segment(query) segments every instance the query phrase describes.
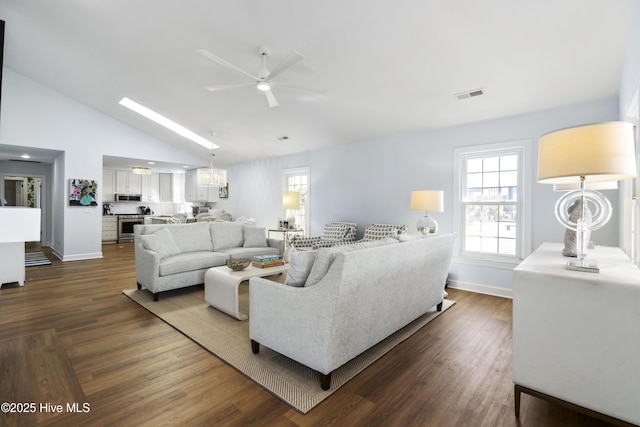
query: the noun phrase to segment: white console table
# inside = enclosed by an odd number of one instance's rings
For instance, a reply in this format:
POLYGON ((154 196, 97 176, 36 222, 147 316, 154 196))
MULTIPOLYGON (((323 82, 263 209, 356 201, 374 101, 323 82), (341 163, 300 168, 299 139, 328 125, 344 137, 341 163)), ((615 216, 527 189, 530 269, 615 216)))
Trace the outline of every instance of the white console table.
POLYGON ((27 208, 2 206, 0 210, 0 286, 4 283, 18 282, 19 286, 23 286, 25 278, 25 247, 24 243, 28 241, 40 241, 40 232, 41 210, 37 208, 27 208))
POLYGON ((564 245, 544 243, 514 270, 513 293, 513 379, 515 386, 515 413, 519 417, 521 392, 552 401, 618 425, 640 425, 640 271, 619 248, 597 247, 588 254, 599 262, 600 273, 573 271, 565 269, 567 259, 560 254, 564 245))

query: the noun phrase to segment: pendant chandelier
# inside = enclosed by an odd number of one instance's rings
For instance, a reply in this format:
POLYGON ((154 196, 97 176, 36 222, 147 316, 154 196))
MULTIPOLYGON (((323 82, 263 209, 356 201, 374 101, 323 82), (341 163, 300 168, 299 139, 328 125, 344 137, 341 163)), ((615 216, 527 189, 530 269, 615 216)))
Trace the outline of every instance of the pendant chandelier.
POLYGON ((210 166, 207 170, 207 168, 197 169, 197 185, 203 187, 223 187, 227 185, 227 181, 226 170, 222 169, 217 169, 213 167, 213 157, 216 155, 212 153, 211 155, 210 166))

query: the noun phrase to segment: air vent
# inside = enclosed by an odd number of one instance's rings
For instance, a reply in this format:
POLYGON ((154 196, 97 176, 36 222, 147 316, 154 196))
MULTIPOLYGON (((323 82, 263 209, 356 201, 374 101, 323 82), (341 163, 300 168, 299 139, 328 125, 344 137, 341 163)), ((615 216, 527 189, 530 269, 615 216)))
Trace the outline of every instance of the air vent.
POLYGON ((482 88, 478 88, 480 89, 476 89, 468 91, 457 93, 453 96, 459 100, 467 99, 472 97, 476 97, 484 94, 484 92, 482 88))

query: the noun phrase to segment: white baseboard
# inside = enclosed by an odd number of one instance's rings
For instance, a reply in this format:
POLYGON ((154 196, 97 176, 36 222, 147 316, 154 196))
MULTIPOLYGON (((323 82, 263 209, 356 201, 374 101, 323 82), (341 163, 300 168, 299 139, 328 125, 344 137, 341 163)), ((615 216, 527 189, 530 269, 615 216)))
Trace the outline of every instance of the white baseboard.
POLYGON ((502 288, 478 284, 473 283, 469 282, 465 282, 454 280, 448 280, 448 288, 456 289, 489 295, 512 299, 513 297, 513 289, 502 288))
POLYGON ((72 255, 68 256, 63 256, 59 254, 54 251, 54 255, 55 255, 64 262, 68 261, 72 261, 85 260, 92 259, 103 258, 103 256, 101 252, 97 253, 79 254, 72 255))

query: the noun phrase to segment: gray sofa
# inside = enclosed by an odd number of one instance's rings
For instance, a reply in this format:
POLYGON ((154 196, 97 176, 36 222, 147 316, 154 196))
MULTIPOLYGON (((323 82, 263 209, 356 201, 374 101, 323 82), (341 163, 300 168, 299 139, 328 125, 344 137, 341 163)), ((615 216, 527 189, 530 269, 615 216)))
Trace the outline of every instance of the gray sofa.
POLYGON ((420 236, 399 236, 312 251, 293 251, 286 281, 287 286, 260 278, 250 278, 250 334, 253 353, 258 353, 261 344, 319 372, 321 387, 326 390, 330 387, 331 372, 435 307, 440 310, 445 294, 444 289, 452 257, 455 234, 420 236))
POLYGON ((283 240, 267 239, 264 228, 233 222, 199 222, 190 224, 134 225, 134 241, 136 264, 136 277, 138 289, 145 288, 154 294, 154 302, 158 300, 160 292, 204 283, 204 275, 209 268, 224 265, 229 258, 251 257, 255 255, 283 253, 283 240))

